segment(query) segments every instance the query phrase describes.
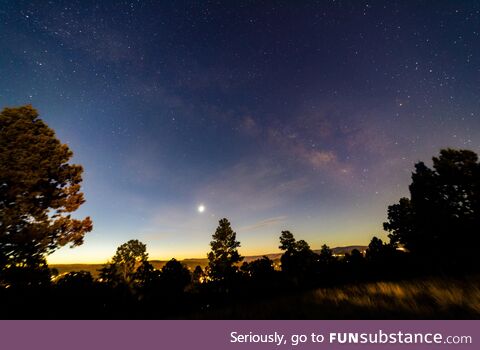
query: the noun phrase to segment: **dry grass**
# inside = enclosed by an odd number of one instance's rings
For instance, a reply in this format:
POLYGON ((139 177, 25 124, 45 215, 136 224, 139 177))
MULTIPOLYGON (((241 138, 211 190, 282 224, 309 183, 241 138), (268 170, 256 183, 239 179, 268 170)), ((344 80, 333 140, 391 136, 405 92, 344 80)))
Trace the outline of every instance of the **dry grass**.
POLYGON ((356 308, 377 309, 386 314, 394 314, 417 315, 427 318, 434 318, 439 314, 447 315, 452 312, 462 311, 462 313, 480 316, 480 289, 477 278, 473 281, 462 281, 450 279, 432 279, 423 281, 419 280, 406 282, 380 282, 334 289, 319 289, 306 296, 308 302, 323 304, 331 304, 339 307, 350 305, 356 308))
POLYGON ((379 282, 332 288, 319 289, 301 294, 292 296, 275 298, 262 303, 245 304, 209 312, 197 318, 262 319, 473 319, 480 319, 480 277, 476 276, 461 280, 449 278, 433 278, 421 280, 394 282, 379 282))

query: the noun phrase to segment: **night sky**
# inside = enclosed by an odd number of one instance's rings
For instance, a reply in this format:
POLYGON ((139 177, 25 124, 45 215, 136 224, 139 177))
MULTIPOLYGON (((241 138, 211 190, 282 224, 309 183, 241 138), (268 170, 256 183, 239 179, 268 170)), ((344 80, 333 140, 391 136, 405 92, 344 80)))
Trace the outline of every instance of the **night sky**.
POLYGON ((116 247, 132 238, 146 243, 151 259, 206 257, 212 235, 221 217, 229 217, 244 255, 278 252, 280 230, 290 229, 297 239, 305 239, 315 249, 325 243, 331 246, 367 244, 373 235, 386 238, 382 228, 388 206, 407 194, 414 163, 420 160, 430 161, 443 147, 468 148, 480 154, 480 1, 325 1, 313 2, 189 1, 42 1, 0 0, 0 107, 32 104, 61 140, 69 144, 75 155, 73 161, 85 166, 83 188, 87 202, 74 215, 80 217, 91 215, 95 227, 81 248, 63 248, 49 258, 49 262, 104 262, 114 254, 116 247))

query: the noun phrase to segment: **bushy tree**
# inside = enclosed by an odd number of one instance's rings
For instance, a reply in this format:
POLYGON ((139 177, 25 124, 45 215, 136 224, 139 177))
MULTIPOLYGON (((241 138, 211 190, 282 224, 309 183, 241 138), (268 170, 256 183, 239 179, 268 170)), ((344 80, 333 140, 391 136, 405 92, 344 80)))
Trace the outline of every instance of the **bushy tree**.
POLYGON ((361 252, 357 249, 353 249, 350 253, 346 253, 343 260, 342 260, 344 272, 342 277, 346 278, 349 281, 356 281, 360 280, 365 277, 366 269, 365 271, 366 264, 366 260, 361 252))
POLYGON ((161 270, 160 278, 162 286, 163 292, 169 294, 177 294, 182 293, 185 289, 192 281, 192 277, 190 271, 181 263, 175 259, 172 259, 166 263, 161 270))
POLYGON ((261 282, 262 281, 267 281, 273 277, 275 273, 275 270, 273 265, 273 261, 266 256, 264 256, 260 259, 256 259, 248 263, 244 262, 241 267, 242 272, 244 273, 253 280, 261 282))
POLYGON ((80 271, 76 272, 70 272, 59 278, 56 283, 58 287, 71 290, 74 290, 80 293, 82 293, 89 289, 93 288, 94 280, 90 272, 86 271, 80 271))
POLYGON ((316 269, 318 261, 318 255, 313 252, 307 242, 303 240, 296 241, 293 235, 290 231, 281 231, 280 244, 279 248, 285 251, 280 258, 282 271, 297 281, 311 279, 316 269))
POLYGON ((229 221, 225 217, 219 221, 219 225, 212 237, 213 239, 210 244, 211 248, 211 252, 208 253, 209 266, 209 276, 212 280, 219 281, 224 281, 230 279, 237 272, 237 268, 236 264, 242 261, 243 259, 238 252, 237 248, 240 247, 240 243, 236 239, 236 234, 232 229, 229 221))
POLYGON ((142 266, 148 259, 148 255, 146 251, 146 245, 141 242, 137 240, 130 240, 118 247, 116 253, 112 259, 112 265, 121 277, 123 281, 129 284, 133 281, 134 274, 139 266, 142 266))
POLYGON ((144 291, 156 288, 159 284, 161 275, 160 271, 155 269, 153 265, 144 259, 133 274, 132 278, 134 282, 136 288, 144 291))
POLYGON ((334 257, 333 252, 331 248, 325 244, 321 246, 321 249, 318 258, 319 263, 323 265, 330 265, 336 262, 337 259, 334 257))
POLYGON ((364 258, 363 254, 357 249, 353 249, 350 253, 351 254, 345 254, 345 257, 348 263, 356 264, 360 264, 363 262, 364 258))
POLYGON ((105 266, 98 270, 99 272, 99 281, 110 287, 115 287, 119 285, 119 284, 123 282, 122 277, 120 273, 114 264, 108 263, 105 266))
POLYGON ((202 283, 205 276, 205 273, 200 265, 197 265, 194 270, 192 274, 192 281, 195 285, 196 284, 202 283))
POLYGON ((428 237, 423 236, 419 236, 415 226, 416 217, 410 199, 402 197, 397 204, 390 205, 388 208, 388 221, 383 224, 385 230, 390 232, 389 237, 391 242, 396 245, 400 244, 408 247, 409 250, 413 249, 414 252, 423 247, 428 247, 428 237))
POLYGON ((384 225, 385 230, 389 231, 392 243, 404 245, 411 253, 429 260, 440 262, 447 265, 470 262, 480 241, 480 165, 477 154, 468 150, 460 150, 446 149, 440 151, 440 157, 433 157, 433 169, 428 168, 423 162, 416 163, 410 187, 410 199, 404 198, 388 208, 388 220, 384 225))
POLYGON ((374 236, 371 240, 366 251, 366 258, 371 261, 374 260, 378 260, 381 256, 383 254, 384 248, 384 244, 382 240, 374 236))
POLYGON ((390 262, 395 257, 396 253, 396 245, 389 243, 385 243, 380 239, 374 236, 371 240, 366 251, 366 257, 367 261, 379 263, 386 263, 390 262))
POLYGON ((47 287, 51 285, 52 271, 48 266, 45 260, 43 259, 34 264, 24 265, 26 264, 12 265, 5 268, 1 272, 0 286, 4 287, 25 288, 32 288, 47 287))
POLYGON ((0 267, 4 270, 10 267, 25 267, 34 268, 45 264, 45 256, 66 245, 76 246, 82 244, 84 235, 92 229, 92 223, 89 217, 80 220, 72 218, 71 213, 77 210, 84 202, 83 194, 80 190, 83 170, 81 166, 69 163, 72 156, 71 150, 57 139, 53 130, 40 119, 37 111, 29 105, 17 108, 5 108, 0 114, 0 267))

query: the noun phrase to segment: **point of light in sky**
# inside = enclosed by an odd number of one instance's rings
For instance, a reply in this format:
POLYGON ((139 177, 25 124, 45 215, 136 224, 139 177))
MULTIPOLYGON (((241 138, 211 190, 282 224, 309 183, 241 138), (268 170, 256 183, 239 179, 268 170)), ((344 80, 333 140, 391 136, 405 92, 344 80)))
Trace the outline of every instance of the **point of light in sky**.
POLYGON ((203 213, 205 211, 205 207, 202 203, 201 205, 199 205, 197 209, 199 213, 203 213))

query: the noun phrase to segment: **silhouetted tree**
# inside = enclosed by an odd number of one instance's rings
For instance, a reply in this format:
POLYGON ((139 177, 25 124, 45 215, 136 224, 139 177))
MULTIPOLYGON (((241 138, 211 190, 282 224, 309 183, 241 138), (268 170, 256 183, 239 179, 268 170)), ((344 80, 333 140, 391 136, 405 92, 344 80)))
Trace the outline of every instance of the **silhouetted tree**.
POLYGON ((205 277, 205 273, 200 265, 197 265, 194 270, 192 276, 192 281, 194 284, 198 284, 203 282, 203 278, 205 277))
POLYGON ((380 239, 374 236, 369 244, 365 254, 366 260, 374 262, 383 263, 391 263, 395 258, 398 254, 397 255, 396 245, 392 243, 385 243, 380 239))
POLYGON ((190 271, 181 263, 175 259, 170 259, 163 267, 161 271, 160 279, 165 292, 169 294, 177 294, 182 293, 185 289, 192 281, 192 277, 190 271))
POLYGON ((399 203, 388 207, 388 220, 384 225, 385 230, 389 231, 392 243, 404 245, 410 252, 425 261, 429 261, 446 266, 459 263, 474 265, 473 259, 476 248, 480 242, 480 176, 480 165, 477 154, 468 150, 460 150, 446 149, 440 151, 440 157, 433 157, 433 169, 428 168, 423 162, 416 163, 410 187, 410 199, 402 198, 399 203))
POLYGON ((124 282, 123 281, 122 276, 120 272, 114 264, 108 263, 102 268, 98 270, 99 272, 99 281, 111 287, 115 287, 119 284, 124 282))
POLYGON ((385 247, 384 249, 385 245, 382 240, 374 236, 371 240, 366 251, 366 256, 367 260, 373 261, 377 261, 381 259, 384 254, 385 247))
POLYGON ((273 265, 273 261, 266 256, 264 256, 260 259, 257 259, 250 262, 249 263, 245 262, 242 264, 241 269, 245 274, 254 280, 259 281, 263 281, 271 279, 275 273, 275 270, 273 265))
POLYGON ((376 237, 373 237, 366 251, 365 258, 368 265, 370 278, 386 278, 390 279, 408 275, 411 271, 405 271, 407 268, 406 261, 401 260, 403 253, 397 251, 395 244, 389 243, 385 243, 380 239, 376 237))
POLYGON ((303 240, 296 241, 293 235, 290 231, 282 231, 280 238, 280 249, 285 250, 281 257, 281 265, 282 271, 291 278, 292 278, 295 283, 301 283, 313 280, 316 268, 318 264, 318 255, 313 252, 307 242, 303 240))
POLYGON ((90 272, 86 271, 79 271, 77 272, 70 272, 59 278, 56 283, 58 287, 78 291, 79 293, 83 293, 87 290, 93 288, 94 280, 90 272))
POLYGON ((339 268, 338 259, 334 256, 331 248, 325 244, 321 248, 320 253, 316 256, 316 260, 314 264, 315 269, 312 274, 312 278, 316 277, 319 283, 329 285, 333 284, 341 277, 338 268, 339 268))
POLYGON ((298 252, 302 252, 311 250, 309 244, 304 240, 298 240, 294 246, 294 250, 295 250, 298 252))
POLYGON ((52 273, 44 259, 40 259, 34 263, 28 264, 22 264, 9 266, 2 271, 2 280, 0 280, 0 286, 17 288, 46 287, 51 284, 52 273))
POLYGON ((240 247, 240 242, 236 241, 236 234, 232 229, 229 221, 225 218, 219 221, 219 225, 213 235, 213 239, 210 244, 211 246, 211 252, 208 253, 209 267, 209 277, 215 281, 224 281, 229 279, 234 276, 237 271, 237 266, 235 265, 243 260, 243 259, 238 252, 237 248, 240 247))
POLYGON ((145 260, 141 262, 141 263, 133 274, 132 278, 135 284, 135 287, 139 289, 144 291, 153 289, 157 287, 160 283, 160 278, 161 274, 159 270, 156 270, 152 264, 145 260))
POLYGON ((333 256, 333 252, 331 248, 325 244, 321 247, 320 253, 318 256, 319 263, 327 266, 332 264, 336 262, 337 259, 333 256))
POLYGON ((345 262, 349 264, 356 265, 362 264, 363 263, 365 258, 364 257, 362 253, 357 249, 353 249, 350 253, 345 254, 345 262))
POLYGON ((274 262, 266 256, 263 256, 262 258, 243 263, 240 269, 242 273, 243 280, 238 289, 243 292, 240 296, 257 300, 262 297, 269 296, 281 290, 282 286, 281 273, 276 271, 273 264, 274 262))
POLYGON ((366 260, 361 252, 357 249, 353 249, 350 253, 346 253, 342 261, 344 270, 342 274, 342 278, 349 282, 358 281, 365 279, 367 270, 366 269, 366 260))
POLYGON ((296 246, 296 240, 291 232, 287 230, 288 231, 283 231, 281 232, 279 249, 284 250, 282 251, 287 251, 291 250, 292 251, 299 247, 296 246))
POLYGON ((388 207, 388 221, 383 224, 385 230, 392 232, 389 236, 390 240, 393 244, 400 244, 408 246, 409 249, 413 249, 414 252, 427 248, 428 250, 428 245, 429 237, 424 235, 419 235, 415 223, 416 219, 416 215, 410 199, 406 198, 401 198, 398 204, 395 204, 388 207))
POLYGON ((57 279, 55 285, 48 294, 54 298, 56 304, 61 306, 56 308, 55 312, 56 318, 91 318, 93 314, 100 318, 100 313, 103 306, 97 285, 91 273, 87 271, 73 271, 65 274, 57 279))
POLYGON ((68 147, 57 139, 54 132, 38 116, 38 112, 29 105, 17 108, 5 108, 0 114, 0 268, 4 279, 10 275, 5 269, 24 267, 34 271, 36 267, 42 268, 46 263, 44 257, 62 246, 68 245, 75 246, 82 244, 85 233, 92 230, 92 223, 89 217, 82 220, 72 218, 71 213, 78 209, 84 202, 83 194, 80 190, 83 168, 79 165, 69 164, 72 153, 68 147))

